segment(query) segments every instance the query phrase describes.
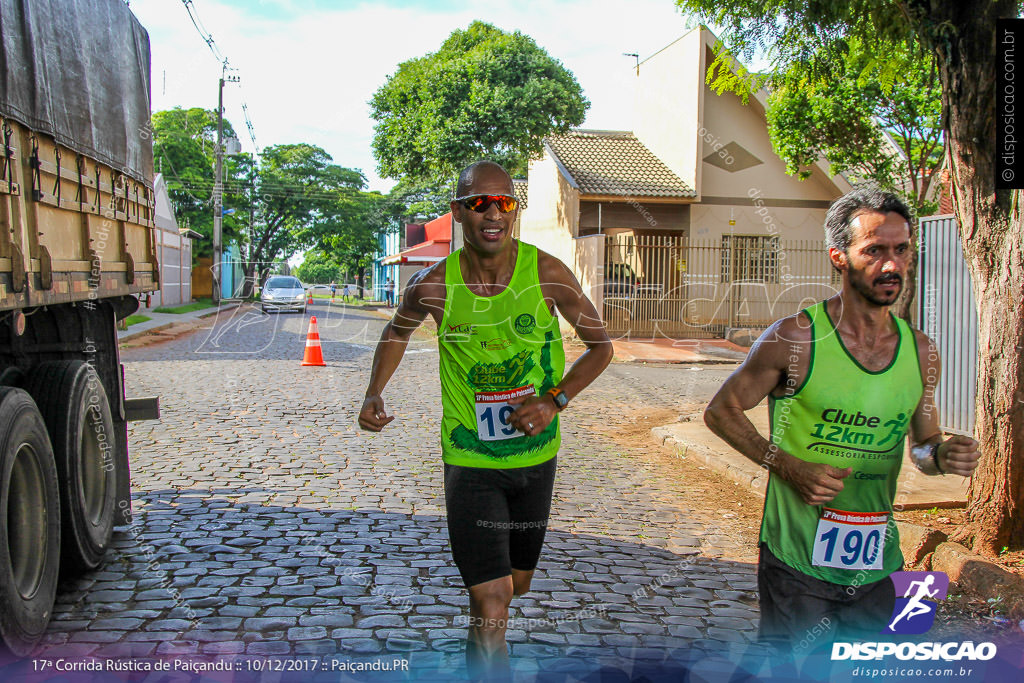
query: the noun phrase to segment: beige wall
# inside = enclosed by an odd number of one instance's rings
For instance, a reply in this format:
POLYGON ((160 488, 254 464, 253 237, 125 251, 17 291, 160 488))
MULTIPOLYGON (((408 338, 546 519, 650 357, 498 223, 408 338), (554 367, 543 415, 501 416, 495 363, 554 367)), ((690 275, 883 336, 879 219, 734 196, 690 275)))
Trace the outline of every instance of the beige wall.
POLYGON ((714 59, 711 47, 717 39, 707 28, 696 28, 640 64, 636 85, 633 129, 638 138, 676 174, 695 189, 699 197, 745 197, 756 188, 763 197, 774 199, 832 201, 849 188, 843 179, 831 179, 819 168, 813 167, 811 177, 803 181, 786 174, 783 162, 774 152, 768 135, 764 109, 755 96, 746 105, 733 93, 716 94, 705 82, 706 68, 714 59), (704 162, 704 157, 735 141, 764 163, 740 171, 730 172, 704 162))
POLYGON ((704 107, 702 121, 706 134, 700 138, 701 180, 700 193, 702 197, 747 197, 754 189, 767 198, 832 201, 842 194, 819 169, 814 169, 811 177, 803 181, 786 174, 784 162, 774 153, 769 136, 764 110, 753 98, 745 106, 736 94, 728 93, 717 95, 705 85, 704 107), (732 173, 702 160, 732 142, 736 142, 764 163, 732 173))
MULTIPOLYGON (((603 304, 604 245, 605 239, 603 235, 593 235, 573 239, 571 245, 573 253, 572 259, 564 262, 571 267, 581 286, 584 293, 594 304, 596 309, 600 311, 603 304)), ((575 335, 574 331, 569 322, 560 317, 560 327, 563 335, 575 335)))
POLYGON ((690 236, 694 241, 711 240, 719 240, 721 235, 730 233, 749 235, 775 235, 784 240, 824 240, 823 226, 826 211, 822 209, 809 209, 770 207, 693 205, 690 236), (734 220, 736 225, 730 225, 729 220, 734 220))
POLYGON ((568 265, 574 263, 573 238, 577 235, 579 216, 579 193, 560 172, 554 160, 546 153, 540 160, 532 161, 529 168, 529 207, 522 212, 520 219, 520 238, 535 245, 558 258, 568 265))
POLYGON ((704 97, 704 65, 702 59, 702 29, 692 30, 639 65, 639 74, 636 79, 634 122, 633 130, 637 138, 685 182, 691 187, 698 188, 698 149, 696 132, 699 127, 700 100, 704 97))

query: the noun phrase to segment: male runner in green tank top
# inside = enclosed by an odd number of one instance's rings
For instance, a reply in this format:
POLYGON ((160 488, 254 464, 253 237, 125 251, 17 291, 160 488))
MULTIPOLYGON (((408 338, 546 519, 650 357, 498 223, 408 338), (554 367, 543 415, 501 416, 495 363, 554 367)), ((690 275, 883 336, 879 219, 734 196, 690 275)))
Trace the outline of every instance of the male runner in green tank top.
POLYGON ((929 338, 888 312, 900 293, 912 252, 909 210, 896 196, 871 187, 860 187, 836 201, 827 213, 825 228, 829 259, 842 276, 842 289, 836 296, 776 322, 760 337, 739 369, 725 382, 704 413, 707 425, 739 452, 770 471, 760 537, 758 576, 761 638, 781 646, 831 638, 877 638, 891 616, 896 595, 889 574, 904 567, 897 531, 891 515, 906 436, 910 435, 912 460, 924 474, 970 476, 978 462, 977 441, 963 435, 943 439, 933 396, 939 376, 939 354, 929 338), (771 437, 765 440, 744 414, 768 397, 771 437))
POLYGON ((538 560, 549 514, 559 440, 558 413, 602 372, 612 358, 612 346, 598 314, 569 269, 557 259, 512 237, 517 207, 510 175, 494 162, 478 162, 462 170, 451 207, 454 219, 462 225, 465 247, 413 277, 393 319, 386 326, 376 350, 359 424, 364 430, 379 431, 395 417, 387 416, 381 394, 400 362, 413 331, 430 315, 437 324, 442 388, 442 450, 449 535, 454 559, 470 595, 470 614, 466 658, 471 676, 501 676, 509 673, 505 634, 511 597, 527 592, 538 560), (573 327, 587 348, 563 377, 564 355, 555 308, 573 327))

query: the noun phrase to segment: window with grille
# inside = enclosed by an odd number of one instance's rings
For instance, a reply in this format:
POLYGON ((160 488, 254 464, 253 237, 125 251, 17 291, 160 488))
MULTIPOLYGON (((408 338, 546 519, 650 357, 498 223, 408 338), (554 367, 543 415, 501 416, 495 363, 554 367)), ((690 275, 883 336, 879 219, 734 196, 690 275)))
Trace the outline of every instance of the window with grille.
POLYGON ((778 283, 779 239, 775 236, 723 235, 722 240, 720 282, 749 282, 778 283))

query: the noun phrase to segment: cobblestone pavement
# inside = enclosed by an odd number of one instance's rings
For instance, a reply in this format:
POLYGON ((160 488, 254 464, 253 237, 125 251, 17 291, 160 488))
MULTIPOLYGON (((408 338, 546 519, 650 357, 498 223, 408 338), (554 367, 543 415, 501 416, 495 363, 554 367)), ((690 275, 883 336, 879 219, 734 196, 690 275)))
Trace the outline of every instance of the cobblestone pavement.
MULTIPOLYGON (((63 584, 41 655, 141 658, 204 656, 249 663, 277 655, 320 662, 395 654, 408 660, 414 678, 447 679, 461 671, 468 600, 447 546, 438 433, 440 410, 436 347, 426 336, 416 338, 384 397, 397 418, 378 436, 359 431, 356 422, 374 345, 384 321, 367 312, 338 313, 316 305, 327 368, 300 367, 308 318, 287 314, 266 316, 246 307, 221 317, 216 327, 173 341, 122 353, 130 396, 161 395, 162 418, 130 426, 134 522, 116 530, 114 546, 103 569, 63 584)), ((623 439, 641 410, 678 410, 692 384, 685 367, 639 368, 615 365, 566 412, 551 526, 532 592, 514 600, 509 637, 516 675, 526 680, 537 673, 635 662, 656 664, 674 650, 702 643, 748 644, 756 632, 755 531, 692 502, 704 483, 669 477, 648 435, 623 439)), ((719 382, 731 368, 713 369, 719 382)))

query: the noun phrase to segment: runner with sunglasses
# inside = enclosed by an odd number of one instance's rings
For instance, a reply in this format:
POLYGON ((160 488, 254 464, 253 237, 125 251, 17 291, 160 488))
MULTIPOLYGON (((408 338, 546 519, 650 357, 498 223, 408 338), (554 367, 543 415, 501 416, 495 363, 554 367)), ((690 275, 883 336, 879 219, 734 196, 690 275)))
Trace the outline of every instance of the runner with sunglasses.
POLYGON ((448 527, 454 560, 469 591, 470 609, 466 662, 471 676, 506 675, 510 672, 505 640, 508 609, 513 596, 528 592, 542 546, 549 514, 560 435, 558 413, 602 372, 612 358, 612 346, 598 313, 569 269, 558 259, 512 237, 518 206, 510 176, 500 165, 482 160, 462 170, 451 209, 455 220, 462 225, 465 247, 412 277, 393 319, 386 326, 377 347, 359 423, 363 429, 378 432, 395 418, 387 415, 381 393, 401 361, 411 334, 430 315, 438 328, 443 415, 441 428, 448 527), (587 349, 563 376, 564 355, 556 310, 571 324, 587 349))

